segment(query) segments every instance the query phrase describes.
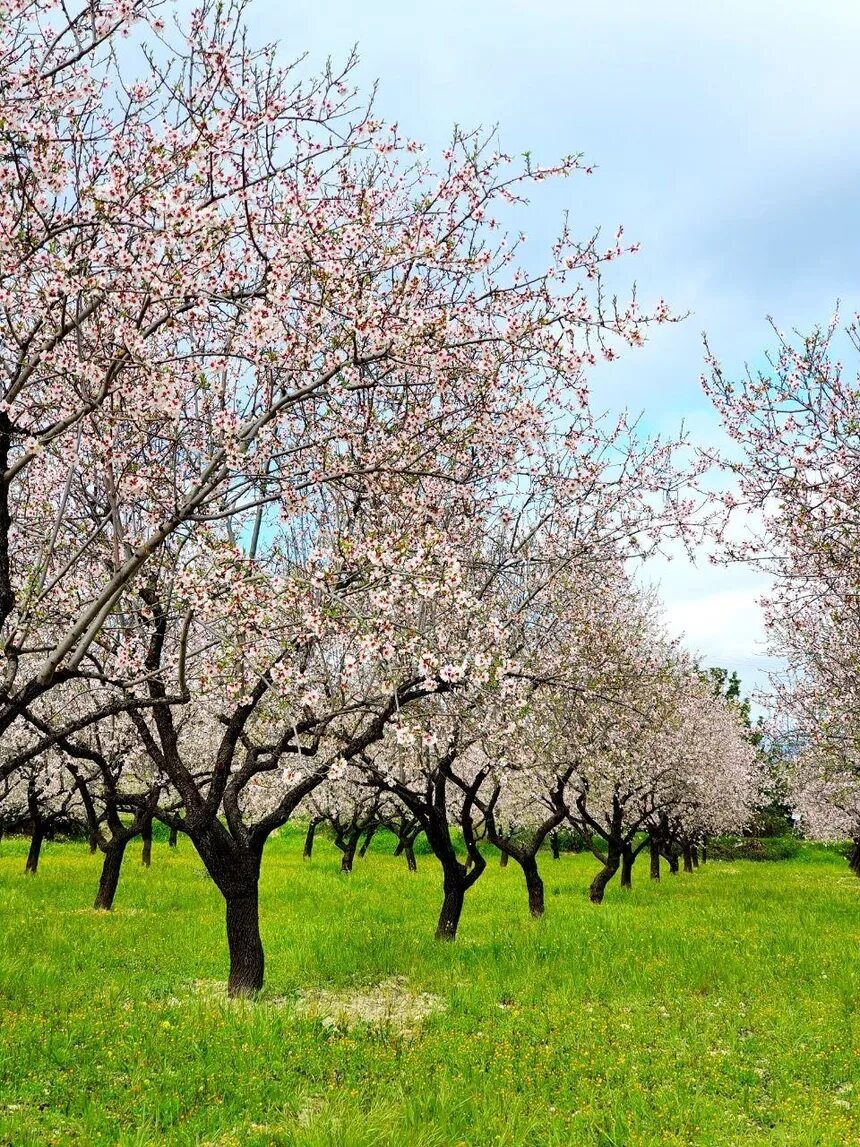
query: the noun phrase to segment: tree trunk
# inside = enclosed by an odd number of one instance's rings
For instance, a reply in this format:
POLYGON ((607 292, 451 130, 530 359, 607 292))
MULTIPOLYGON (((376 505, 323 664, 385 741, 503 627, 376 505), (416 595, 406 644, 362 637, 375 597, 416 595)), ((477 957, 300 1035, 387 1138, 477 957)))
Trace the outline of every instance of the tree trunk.
POLYGON ((532 856, 524 859, 521 863, 528 893, 528 901, 530 914, 536 918, 543 916, 545 910, 544 895, 544 886, 538 870, 536 858, 532 856))
POLYGON ((399 836, 397 844, 393 853, 393 857, 398 857, 403 854, 406 847, 405 838, 399 836))
POLYGON ((451 941, 455 939, 464 901, 466 888, 462 880, 450 878, 447 874, 444 881, 444 899, 435 934, 437 940, 451 941))
POLYGON ((632 889, 632 870, 634 862, 634 856, 632 848, 627 845, 622 851, 620 883, 622 888, 628 889, 632 889))
POLYGON ((315 834, 317 826, 316 820, 311 820, 308 825, 307 831, 304 844, 303 855, 303 859, 307 860, 311 859, 313 850, 315 834))
POLYGON ((500 867, 503 868, 507 867, 509 860, 509 855, 504 851, 500 853, 500 867))
POLYGON ((682 845, 683 867, 684 873, 692 873, 693 871, 692 855, 690 846, 687 844, 682 845))
POLYGON ((341 873, 351 873, 355 856, 357 841, 357 837, 350 837, 346 843, 343 852, 341 864, 341 873))
POLYGON ((416 858, 414 853, 414 849, 412 843, 406 843, 404 846, 404 852, 406 857, 407 867, 409 872, 417 872, 417 867, 416 858))
POLYGON ((366 855, 371 842, 377 830, 376 826, 372 826, 367 832, 358 854, 360 858, 364 858, 366 855))
POLYGON ((111 910, 117 889, 124 855, 128 840, 123 840, 109 843, 105 848, 102 869, 98 891, 94 903, 94 908, 100 910, 111 910))
POLYGON ((650 879, 660 881, 660 852, 659 845, 656 841, 651 840, 649 845, 650 857, 650 879))
POLYGON ((699 867, 699 860, 698 849, 696 845, 691 845, 691 857, 693 868, 695 869, 699 867))
POLYGON ((256 881, 242 889, 240 893, 226 898, 226 923, 230 960, 230 969, 228 983, 228 996, 232 998, 255 997, 262 987, 264 976, 264 954, 259 929, 258 887, 256 881))
POLYGON ((89 836, 89 854, 94 855, 98 850, 98 834, 95 832, 91 832, 89 836))
POLYGON ((170 848, 176 848, 178 840, 178 831, 175 827, 171 827, 169 833, 169 839, 168 843, 170 848))
POLYGON ((152 834, 153 824, 151 815, 144 818, 141 827, 142 846, 141 855, 141 864, 147 868, 151 866, 152 844, 152 834))
POLYGON ((702 843, 700 853, 700 863, 704 865, 707 861, 707 837, 705 837, 702 843))
POLYGON ((556 860, 560 859, 560 847, 557 833, 550 833, 550 845, 552 857, 556 860))
POLYGON ((25 873, 35 875, 37 871, 41 849, 44 838, 44 831, 41 827, 37 827, 33 830, 25 866, 25 873))
POLYGON ((678 855, 673 852, 667 853, 667 860, 669 864, 671 875, 677 875, 679 871, 678 855))
POLYGON ((599 871, 593 880, 589 890, 589 898, 594 903, 602 903, 606 887, 617 871, 620 863, 620 851, 609 850, 603 869, 599 871))
POLYGON ((853 842, 853 846, 848 858, 849 867, 854 874, 860 877, 860 838, 855 838, 853 842))

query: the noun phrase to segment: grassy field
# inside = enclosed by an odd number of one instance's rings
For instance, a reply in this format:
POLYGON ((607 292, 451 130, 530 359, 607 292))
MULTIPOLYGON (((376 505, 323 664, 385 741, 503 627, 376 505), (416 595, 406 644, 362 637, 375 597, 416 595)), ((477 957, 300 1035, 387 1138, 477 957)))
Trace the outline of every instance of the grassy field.
POLYGON ((432 857, 421 856, 414 877, 377 845, 348 878, 337 871, 337 853, 320 839, 312 862, 303 864, 296 832, 273 841, 264 861, 262 929, 267 952, 267 985, 262 1002, 229 1004, 217 994, 226 969, 221 900, 186 840, 175 854, 156 842, 152 870, 143 870, 130 849, 114 915, 90 912, 100 861, 78 845, 46 845, 37 877, 22 876, 26 842, 6 839, 0 847, 0 1144, 95 1144, 326 1145, 330 1147, 512 1147, 516 1145, 840 1145, 860 1143, 860 1033, 858 1029, 860 885, 838 856, 808 847, 797 861, 719 863, 651 885, 644 861, 637 865, 632 893, 611 885, 602 907, 589 904, 584 891, 596 863, 589 856, 546 857, 547 917, 530 921, 517 865, 500 870, 495 861, 467 899, 459 940, 451 947, 432 942, 441 881, 432 857))

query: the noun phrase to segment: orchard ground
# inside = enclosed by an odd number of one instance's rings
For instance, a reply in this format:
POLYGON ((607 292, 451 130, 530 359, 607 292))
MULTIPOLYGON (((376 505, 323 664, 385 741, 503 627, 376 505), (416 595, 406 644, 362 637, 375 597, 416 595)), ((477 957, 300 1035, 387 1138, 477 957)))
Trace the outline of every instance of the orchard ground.
POLYGON ((860 1142, 860 1034, 858 1030, 860 882, 835 851, 806 845, 796 860, 719 862, 652 884, 641 858, 629 893, 612 883, 602 906, 589 904, 585 891, 597 864, 589 854, 542 859, 548 915, 530 920, 519 868, 493 864, 467 897, 459 939, 451 946, 432 939, 441 896, 440 871, 431 856, 419 856, 419 871, 411 876, 381 833, 350 876, 338 873, 339 853, 321 837, 310 862, 301 860, 301 830, 295 826, 273 840, 264 857, 261 903, 268 983, 259 1003, 227 1002, 220 993, 226 970, 222 899, 184 838, 176 852, 157 840, 151 870, 144 869, 130 847, 114 914, 90 911, 101 861, 79 844, 47 844, 37 877, 23 877, 26 840, 0 842, 0 1145, 72 1144, 351 1147, 510 1147, 532 1145, 841 1145, 860 1142))

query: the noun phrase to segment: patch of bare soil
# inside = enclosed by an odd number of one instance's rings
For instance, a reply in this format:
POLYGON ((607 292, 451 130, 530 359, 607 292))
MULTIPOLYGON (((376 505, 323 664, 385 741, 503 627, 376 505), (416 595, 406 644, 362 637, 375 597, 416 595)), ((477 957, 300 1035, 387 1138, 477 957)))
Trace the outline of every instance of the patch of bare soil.
POLYGON ((333 991, 324 989, 306 990, 299 993, 298 1010, 304 1014, 320 1019, 326 1027, 348 1028, 365 1023, 394 1029, 405 1034, 412 1032, 427 1016, 444 1010, 445 1005, 441 998, 426 992, 416 993, 410 991, 407 977, 396 976, 373 985, 350 990, 333 991))

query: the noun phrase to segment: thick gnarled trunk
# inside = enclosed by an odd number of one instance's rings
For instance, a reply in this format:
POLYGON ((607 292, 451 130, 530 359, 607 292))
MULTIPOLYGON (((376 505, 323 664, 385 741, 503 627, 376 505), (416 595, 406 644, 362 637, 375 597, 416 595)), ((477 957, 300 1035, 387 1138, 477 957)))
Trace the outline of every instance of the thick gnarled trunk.
POLYGON ((652 839, 649 843, 650 869, 650 879, 659 881, 661 877, 660 864, 660 852, 659 843, 652 839))
POLYGON ((186 830, 212 878, 224 897, 226 908, 226 926, 230 963, 228 982, 228 997, 254 997, 262 988, 264 976, 264 956, 259 927, 259 874, 264 840, 239 841, 231 837, 226 828, 217 820, 199 828, 189 821, 186 830))
POLYGON ((544 915, 545 908, 544 885, 539 873, 536 858, 532 856, 528 856, 520 861, 526 884, 527 889, 529 910, 532 917, 539 918, 544 915))
POLYGON ((151 864, 152 850, 153 820, 151 816, 145 816, 141 824, 141 836, 142 840, 141 859, 142 866, 149 868, 151 864))
POLYGON ((589 899, 594 903, 602 903, 607 886, 618 870, 621 858, 620 850, 610 847, 603 867, 594 878, 589 890, 589 899))
POLYGON ((437 940, 446 941, 453 941, 456 936, 464 902, 467 887, 465 881, 454 876, 446 873, 444 881, 444 897, 435 935, 437 940))
POLYGON ((228 982, 228 996, 232 998, 252 998, 258 994, 264 983, 264 955, 259 928, 258 884, 256 879, 226 898, 226 926, 230 960, 230 968, 228 982))
POLYGON ((128 839, 107 843, 104 849, 102 869, 98 891, 94 903, 94 909, 108 911, 112 909, 119 881, 122 864, 128 839))
POLYGON ((44 839, 44 831, 41 826, 36 825, 33 830, 31 838, 25 866, 25 874, 35 875, 37 873, 41 850, 44 839))
POLYGON ((358 834, 353 834, 341 845, 342 848, 341 873, 352 873, 358 839, 358 834))
POLYGON ((310 860, 312 856, 315 839, 316 830, 319 822, 313 818, 308 825, 303 848, 303 860, 310 860))
POLYGON ((358 853, 359 858, 363 859, 366 855, 373 838, 375 835, 377 830, 377 826, 372 826, 367 832, 358 853))
POLYGON ((620 884, 622 888, 628 889, 632 889, 632 871, 635 858, 633 849, 629 845, 624 847, 622 851, 620 884))

